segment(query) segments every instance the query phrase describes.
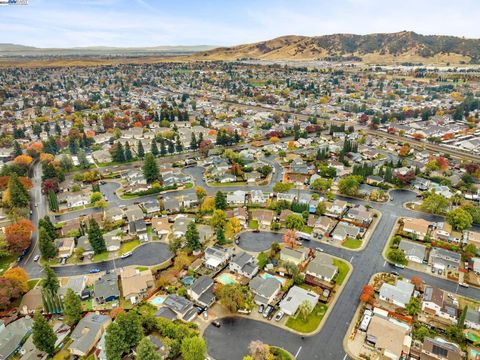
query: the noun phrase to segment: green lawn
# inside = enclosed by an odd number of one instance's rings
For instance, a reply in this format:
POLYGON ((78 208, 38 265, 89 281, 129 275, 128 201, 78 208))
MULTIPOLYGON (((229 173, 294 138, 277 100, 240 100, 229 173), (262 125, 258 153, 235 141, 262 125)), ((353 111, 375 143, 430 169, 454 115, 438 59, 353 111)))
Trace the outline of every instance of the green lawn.
POLYGON ((273 346, 270 347, 270 351, 275 357, 275 359, 282 360, 294 360, 294 359, 290 353, 289 353, 285 350, 281 348, 273 346))
POLYGON ((249 223, 249 228, 252 229, 258 229, 259 225, 257 220, 250 220, 249 223))
POLYGON ((140 240, 137 239, 137 240, 130 241, 122 244, 119 250, 119 254, 121 255, 132 250, 140 245, 140 240))
POLYGON ((139 266, 135 267, 135 269, 140 271, 144 271, 149 269, 149 267, 145 266, 139 266))
POLYGON ((39 281, 40 283, 41 279, 30 279, 32 280, 28 280, 28 286, 29 290, 33 289, 38 283, 39 281))
POLYGON ((7 255, 9 256, 4 256, 0 257, 0 274, 1 274, 7 270, 11 263, 15 261, 16 257, 15 255, 7 255))
POLYGON ((286 321, 286 326, 292 329, 302 333, 309 333, 315 331, 318 327, 326 312, 328 308, 328 306, 324 304, 318 303, 313 310, 307 317, 306 322, 300 314, 296 317, 291 317, 286 321))
POLYGON ((247 185, 247 182, 243 181, 239 181, 241 182, 232 182, 226 183, 214 182, 210 182, 206 184, 209 186, 215 187, 230 186, 234 186, 247 185))
POLYGON ((347 238, 344 242, 343 240, 342 246, 349 249, 359 249, 362 244, 362 240, 357 239, 347 238))
POLYGON ((308 234, 312 234, 313 228, 306 225, 304 225, 301 231, 308 234))
POLYGON ((332 264, 338 267, 338 273, 336 276, 335 280, 338 285, 342 285, 350 269, 348 265, 345 261, 337 259, 334 259, 332 264))
POLYGON ((93 309, 93 299, 87 299, 89 300, 82 301, 82 310, 85 311, 92 311, 93 309))
POLYGON ((108 252, 102 252, 104 253, 97 254, 93 256, 92 261, 95 262, 105 261, 108 260, 108 256, 109 256, 108 252))

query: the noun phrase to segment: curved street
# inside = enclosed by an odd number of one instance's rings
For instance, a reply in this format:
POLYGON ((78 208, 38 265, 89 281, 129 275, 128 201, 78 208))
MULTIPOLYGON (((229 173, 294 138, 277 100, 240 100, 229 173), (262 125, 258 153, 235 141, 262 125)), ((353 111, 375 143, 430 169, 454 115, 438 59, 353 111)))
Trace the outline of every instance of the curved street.
MULTIPOLYGON (((312 359, 347 359, 342 342, 359 302, 359 296, 363 287, 374 273, 392 270, 390 265, 384 260, 381 254, 398 217, 415 217, 433 221, 442 220, 439 216, 413 211, 403 207, 404 203, 416 200, 416 193, 404 190, 395 190, 390 193, 394 200, 384 203, 377 203, 356 199, 340 197, 351 203, 360 204, 368 204, 381 212, 382 216, 365 249, 357 252, 307 240, 304 245, 310 247, 320 246, 328 253, 346 260, 352 264, 354 270, 319 333, 305 338, 269 324, 245 318, 233 317, 221 319, 222 328, 208 326, 204 334, 211 355, 217 360, 242 360, 250 340, 261 340, 269 344, 281 346, 294 354, 298 354, 297 359, 305 360, 312 359)), ((121 260, 114 260, 93 264, 54 267, 59 276, 70 276, 86 274, 93 268, 107 270, 126 265, 143 265, 148 266, 161 263, 170 257, 167 244, 152 242, 137 248, 131 257, 121 260)), ((208 187, 203 178, 203 167, 186 168, 185 172, 193 177, 196 185, 204 187, 210 195, 219 190, 226 191, 260 189, 271 192, 274 183, 280 181, 282 174, 281 166, 272 161, 275 168, 272 181, 266 186, 232 186, 208 187)), ((406 278, 417 274, 429 284, 473 298, 480 298, 480 290, 473 288, 460 288, 456 283, 423 273, 419 273, 408 269, 394 269, 406 278)), ((268 249, 272 242, 281 240, 281 234, 244 232, 240 237, 240 247, 247 251, 257 252, 268 249)), ((39 206, 33 208, 32 220, 35 224, 47 211, 47 204, 40 192, 41 178, 41 168, 37 165, 34 170, 32 197, 39 206)), ((118 187, 117 183, 109 182, 101 186, 101 190, 108 196, 110 206, 123 206, 157 197, 157 194, 140 198, 124 200, 117 197, 115 191, 118 187)), ((34 255, 38 254, 37 235, 35 231, 30 252, 20 263, 29 273, 32 278, 41 276, 41 267, 33 261, 34 255)), ((92 208, 57 216, 55 221, 62 221, 95 212, 100 210, 92 208)), ((195 190, 189 189, 167 193, 171 196, 181 195, 195 190)))

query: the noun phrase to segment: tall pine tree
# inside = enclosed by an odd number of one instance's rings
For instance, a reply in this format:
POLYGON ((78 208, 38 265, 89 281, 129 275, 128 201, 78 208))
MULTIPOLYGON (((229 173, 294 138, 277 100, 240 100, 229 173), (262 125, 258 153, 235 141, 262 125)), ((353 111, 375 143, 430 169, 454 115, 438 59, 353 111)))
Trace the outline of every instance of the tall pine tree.
POLYGON ((28 206, 30 202, 30 194, 25 188, 19 180, 16 173, 12 173, 9 180, 8 187, 8 191, 10 203, 11 206, 17 208, 24 208, 28 206))
POLYGON ((55 352, 55 344, 57 337, 47 321, 40 312, 37 312, 34 317, 34 320, 32 328, 32 338, 33 342, 37 349, 46 353, 52 357, 55 352))
POLYGON ((147 181, 151 183, 159 179, 159 170, 154 157, 153 154, 146 154, 144 161, 143 170, 144 176, 147 180, 147 181))
POLYGON ((125 156, 125 160, 127 161, 131 161, 133 157, 129 142, 126 142, 124 154, 125 156))
POLYGON ((102 253, 106 251, 106 247, 102 232, 96 220, 92 217, 89 221, 88 238, 91 245, 96 255, 97 254, 102 253))
POLYGON ((137 154, 140 159, 143 159, 145 155, 145 153, 143 145, 141 141, 138 141, 137 150, 137 154))
POLYGON ((40 226, 39 231, 39 248, 41 255, 43 259, 50 259, 56 256, 56 249, 53 240, 49 235, 46 229, 40 226))

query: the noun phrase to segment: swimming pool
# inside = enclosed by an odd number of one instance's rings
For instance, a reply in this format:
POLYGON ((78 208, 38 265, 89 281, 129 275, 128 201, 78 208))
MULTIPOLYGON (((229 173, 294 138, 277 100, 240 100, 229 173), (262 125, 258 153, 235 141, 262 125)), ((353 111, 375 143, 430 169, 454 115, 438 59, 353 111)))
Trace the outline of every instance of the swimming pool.
POLYGON ((231 274, 227 273, 222 273, 217 277, 217 281, 224 285, 228 285, 237 283, 236 279, 231 274))
POLYGON ((281 286, 285 285, 286 281, 287 280, 279 276, 268 274, 270 273, 264 273, 260 275, 263 279, 266 279, 273 278, 280 282, 283 285, 281 286))
POLYGON ((182 279, 182 283, 187 286, 192 285, 195 279, 193 276, 187 276, 182 279))
POLYGON ((160 306, 165 301, 166 297, 166 296, 161 295, 157 295, 155 296, 148 301, 153 305, 158 306, 160 306))

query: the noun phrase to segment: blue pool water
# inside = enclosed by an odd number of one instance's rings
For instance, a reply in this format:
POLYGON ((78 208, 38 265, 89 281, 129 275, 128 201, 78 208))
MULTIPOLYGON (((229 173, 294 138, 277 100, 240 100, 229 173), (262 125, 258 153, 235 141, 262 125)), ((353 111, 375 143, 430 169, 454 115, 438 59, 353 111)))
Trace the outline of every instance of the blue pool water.
POLYGON ((224 285, 228 285, 236 283, 236 282, 229 274, 225 273, 222 274, 217 277, 218 281, 224 285))
POLYGON ((154 305, 157 306, 161 305, 165 300, 165 296, 158 295, 154 297, 153 297, 149 302, 154 305))

